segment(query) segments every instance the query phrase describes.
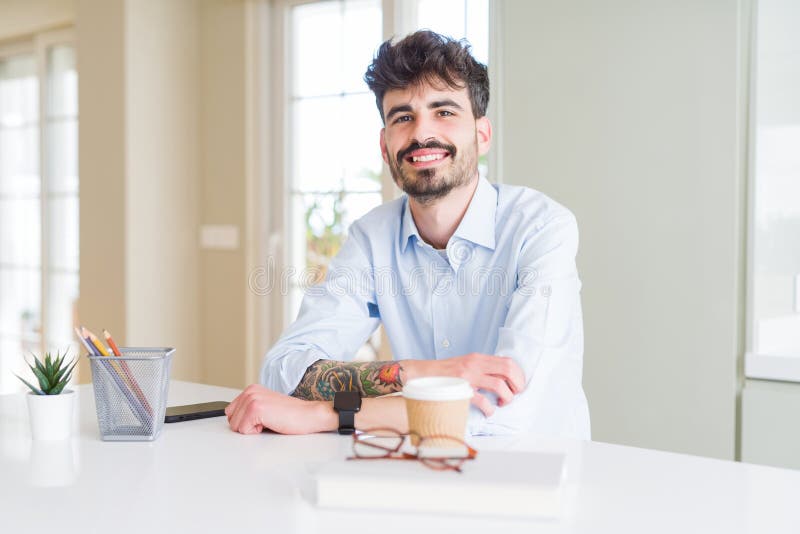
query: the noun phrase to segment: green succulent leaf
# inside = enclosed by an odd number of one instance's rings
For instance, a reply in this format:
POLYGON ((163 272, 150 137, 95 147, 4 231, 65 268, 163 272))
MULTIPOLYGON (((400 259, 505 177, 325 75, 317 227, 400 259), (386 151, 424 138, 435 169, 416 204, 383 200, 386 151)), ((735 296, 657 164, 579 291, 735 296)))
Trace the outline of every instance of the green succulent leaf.
POLYGON ((51 395, 56 395, 60 394, 62 390, 63 390, 67 383, 66 381, 57 385, 53 388, 46 394, 51 395))
POLYGON ((63 361, 63 359, 66 354, 66 352, 64 356, 59 353, 57 353, 57 357, 53 363, 53 370, 57 373, 61 368, 63 361))
POLYGON ((46 369, 44 365, 40 359, 36 357, 32 352, 31 355, 33 358, 35 366, 38 369, 43 373, 46 373, 46 369))
POLYGON ((67 369, 66 365, 62 371, 67 371, 62 375, 64 376, 60 376, 56 382, 56 386, 61 386, 61 389, 59 391, 69 382, 73 371, 78 362, 77 359, 72 362, 72 365, 67 369))
POLYGON ((45 368, 45 375, 49 377, 53 376, 53 368, 51 356, 49 352, 45 354, 44 366, 45 368))
MULTIPOLYGON (((59 370, 55 374, 53 381, 56 384, 60 382, 66 376, 68 372, 72 372, 71 371, 70 363, 73 369, 76 362, 77 364, 77 360, 73 360, 72 362, 67 363, 63 366, 59 366, 59 370)), ((68 376, 65 380, 69 380, 68 376)))
POLYGON ((31 384, 27 381, 18 375, 14 374, 19 379, 28 387, 32 390, 32 392, 38 395, 45 395, 45 393, 31 384))
POLYGON ((29 366, 36 377, 39 383, 39 385, 42 391, 46 392, 50 389, 51 385, 47 377, 43 371, 37 366, 29 366))

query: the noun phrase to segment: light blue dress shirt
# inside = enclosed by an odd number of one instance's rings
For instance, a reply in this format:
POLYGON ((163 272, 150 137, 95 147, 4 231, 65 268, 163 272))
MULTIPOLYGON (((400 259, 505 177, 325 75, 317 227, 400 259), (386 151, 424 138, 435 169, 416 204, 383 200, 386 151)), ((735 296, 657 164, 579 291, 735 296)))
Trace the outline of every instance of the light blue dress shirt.
POLYGON ((583 332, 579 280, 575 260, 578 244, 577 223, 571 212, 540 192, 525 187, 491 184, 481 177, 465 215, 446 247, 446 258, 422 240, 415 225, 406 196, 381 205, 351 225, 348 237, 332 262, 324 282, 306 290, 298 317, 264 358, 259 379, 267 388, 291 394, 310 365, 320 359, 349 361, 381 322, 384 326, 395 359, 443 359, 475 352, 513 357, 525 373, 527 387, 506 406, 498 408, 490 418, 472 406, 467 430, 472 434, 505 434, 523 431, 582 439, 590 439, 589 411, 582 387, 583 332))

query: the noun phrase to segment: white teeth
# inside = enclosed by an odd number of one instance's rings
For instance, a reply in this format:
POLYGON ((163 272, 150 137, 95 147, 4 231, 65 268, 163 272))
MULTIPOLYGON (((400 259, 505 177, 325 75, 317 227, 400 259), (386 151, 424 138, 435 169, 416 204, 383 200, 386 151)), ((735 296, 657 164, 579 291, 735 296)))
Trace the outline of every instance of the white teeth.
POLYGON ((441 153, 437 154, 431 154, 422 156, 418 156, 412 157, 412 162, 425 162, 438 160, 443 158, 446 154, 441 153))

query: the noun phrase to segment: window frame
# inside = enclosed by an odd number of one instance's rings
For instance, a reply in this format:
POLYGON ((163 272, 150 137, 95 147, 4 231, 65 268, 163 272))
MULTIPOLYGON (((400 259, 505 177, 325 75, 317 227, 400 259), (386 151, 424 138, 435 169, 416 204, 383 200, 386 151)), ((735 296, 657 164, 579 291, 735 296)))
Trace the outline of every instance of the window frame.
MULTIPOLYGON (((37 126, 40 190, 38 195, 40 204, 40 302, 39 335, 38 352, 46 351, 49 336, 49 319, 50 311, 47 305, 50 292, 50 284, 51 268, 49 254, 51 239, 49 222, 50 218, 48 207, 52 178, 48 163, 50 140, 48 134, 48 103, 49 93, 48 52, 50 48, 60 45, 72 46, 77 58, 75 31, 73 27, 63 27, 40 32, 18 39, 0 44, 0 59, 26 54, 32 55, 36 64, 36 73, 39 85, 38 106, 38 122, 37 126)), ((80 188, 76 196, 80 202, 80 188)), ((79 264, 77 274, 81 273, 79 264)), ((79 121, 80 112, 77 115, 79 121)))
POLYGON ((746 145, 744 167, 746 174, 746 205, 744 209, 746 215, 745 280, 744 340, 745 346, 743 373, 745 379, 758 379, 800 383, 800 353, 775 353, 760 351, 756 345, 757 318, 755 313, 756 291, 755 267, 758 250, 756 219, 756 186, 758 179, 756 165, 756 154, 758 118, 757 99, 759 42, 758 38, 759 20, 759 2, 752 2, 741 24, 745 51, 744 58, 742 86, 747 88, 744 98, 746 103, 746 122, 742 143, 746 145))

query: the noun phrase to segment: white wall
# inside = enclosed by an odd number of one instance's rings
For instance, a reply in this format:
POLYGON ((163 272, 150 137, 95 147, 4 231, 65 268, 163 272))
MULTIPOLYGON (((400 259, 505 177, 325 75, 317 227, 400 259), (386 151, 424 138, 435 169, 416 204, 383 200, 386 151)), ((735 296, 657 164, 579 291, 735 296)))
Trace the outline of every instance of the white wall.
POLYGON ((728 458, 735 456, 737 373, 741 325, 743 177, 740 160, 739 5, 735 0, 679 1, 508 0, 501 5, 505 31, 501 39, 505 84, 495 98, 503 99, 504 182, 528 185, 549 194, 575 211, 582 232, 578 266, 584 283, 583 295, 586 336, 584 385, 588 396, 596 440, 728 458))

